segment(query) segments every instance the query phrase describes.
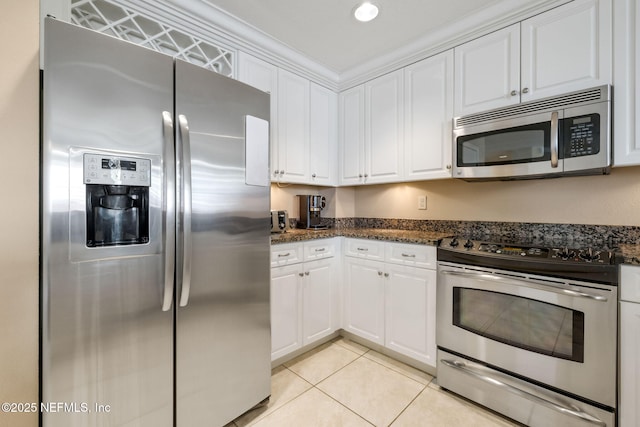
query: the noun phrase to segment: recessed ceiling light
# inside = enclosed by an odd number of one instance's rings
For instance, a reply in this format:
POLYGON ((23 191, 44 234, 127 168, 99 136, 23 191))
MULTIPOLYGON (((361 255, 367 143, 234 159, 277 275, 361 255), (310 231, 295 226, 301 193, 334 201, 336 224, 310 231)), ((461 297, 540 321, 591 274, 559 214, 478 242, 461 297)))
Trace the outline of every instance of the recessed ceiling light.
POLYGON ((366 1, 359 6, 355 8, 354 13, 355 18, 359 21, 363 22, 367 22, 373 20, 378 14, 379 10, 376 5, 366 1))

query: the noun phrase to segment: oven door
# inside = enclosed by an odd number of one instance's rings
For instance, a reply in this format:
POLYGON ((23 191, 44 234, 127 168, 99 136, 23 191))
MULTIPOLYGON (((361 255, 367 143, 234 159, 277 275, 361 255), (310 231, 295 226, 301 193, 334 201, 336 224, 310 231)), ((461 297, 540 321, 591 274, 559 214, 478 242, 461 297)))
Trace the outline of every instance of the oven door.
POLYGON ((613 408, 616 403, 617 287, 609 286, 475 267, 467 267, 452 263, 439 262, 438 268, 437 311, 437 345, 444 350, 459 354, 499 369, 576 396, 613 408))
POLYGON ((552 112, 546 112, 487 123, 462 127, 454 130, 454 164, 453 177, 460 178, 487 179, 558 174, 563 172, 563 161, 560 155, 560 121, 563 117, 563 110, 552 112))

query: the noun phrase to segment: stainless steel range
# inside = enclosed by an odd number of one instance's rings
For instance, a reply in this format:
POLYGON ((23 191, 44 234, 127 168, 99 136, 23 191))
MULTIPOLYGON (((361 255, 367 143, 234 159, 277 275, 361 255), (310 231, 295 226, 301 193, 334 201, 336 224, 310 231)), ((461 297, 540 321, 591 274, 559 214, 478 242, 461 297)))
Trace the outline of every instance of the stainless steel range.
POLYGON ((437 376, 439 385, 525 424, 533 426, 582 426, 589 425, 614 426, 616 417, 618 265, 613 253, 602 250, 536 247, 453 238, 443 239, 438 249, 437 332, 437 376))

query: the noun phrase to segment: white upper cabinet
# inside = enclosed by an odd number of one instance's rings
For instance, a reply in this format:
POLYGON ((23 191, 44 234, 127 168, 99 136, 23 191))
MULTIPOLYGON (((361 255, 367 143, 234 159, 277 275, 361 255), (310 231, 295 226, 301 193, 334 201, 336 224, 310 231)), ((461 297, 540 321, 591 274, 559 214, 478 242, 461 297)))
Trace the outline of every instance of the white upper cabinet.
POLYGON ((310 182, 319 185, 335 185, 337 176, 337 136, 338 102, 336 93, 319 85, 311 83, 310 88, 310 109, 309 124, 310 128, 309 143, 309 162, 310 182))
POLYGON ((615 63, 614 86, 615 99, 614 106, 614 166, 623 166, 640 165, 640 99, 638 95, 640 87, 640 8, 636 0, 615 0, 614 15, 614 53, 615 63))
POLYGON ((576 0, 501 30, 479 38, 455 48, 455 102, 454 115, 458 116, 583 89, 612 83, 611 21, 611 0, 576 0))
POLYGON ((340 98, 340 141, 341 147, 340 170, 340 184, 347 185, 390 182, 396 182, 402 179, 404 158, 403 153, 404 114, 403 70, 398 70, 341 93, 340 98))
POLYGON ((277 166, 277 113, 278 99, 277 95, 278 81, 278 68, 273 65, 247 54, 243 52, 238 52, 238 80, 270 94, 270 144, 271 174, 272 180, 279 178, 275 172, 279 170, 277 166))
POLYGON ((519 67, 520 55, 520 28, 519 23, 479 38, 455 48, 455 116, 462 116, 470 113, 513 104, 519 103, 520 73, 519 67))
POLYGON ((522 101, 537 99, 605 84, 610 84, 612 80, 611 17, 611 0, 576 0, 570 3, 531 18, 522 22, 521 33, 522 52, 521 57, 522 101))
POLYGON ((404 73, 404 115, 405 119, 404 130, 404 180, 411 180, 441 178, 451 177, 452 124, 453 112, 453 50, 426 59, 405 68, 404 73))
POLYGON ((365 83, 365 182, 372 183, 399 181, 402 177, 403 155, 403 133, 404 119, 403 110, 404 106, 403 97, 403 70, 398 70, 365 83))
POLYGON ((282 69, 245 53, 238 52, 238 74, 239 80, 271 94, 271 141, 271 181, 321 185, 335 185, 337 178, 337 140, 338 102, 336 93, 295 74, 282 69))
POLYGON ((352 185, 364 183, 364 128, 365 124, 364 111, 364 84, 342 92, 339 94, 339 116, 340 120, 339 124, 340 164, 339 173, 340 179, 340 183, 344 185, 352 185))
POLYGON ((310 84, 308 80, 279 68, 278 73, 278 102, 277 133, 277 168, 280 179, 286 182, 297 182, 304 183, 309 182, 310 175, 309 170, 309 112, 310 84))

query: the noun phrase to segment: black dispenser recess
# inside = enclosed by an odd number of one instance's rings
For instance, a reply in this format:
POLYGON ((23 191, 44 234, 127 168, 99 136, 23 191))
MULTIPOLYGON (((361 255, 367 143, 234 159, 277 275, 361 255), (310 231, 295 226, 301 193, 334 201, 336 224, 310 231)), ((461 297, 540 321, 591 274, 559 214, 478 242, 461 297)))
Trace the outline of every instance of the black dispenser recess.
POLYGON ((149 242, 149 199, 150 177, 150 160, 96 155, 98 154, 84 154, 84 179, 86 186, 86 247, 99 247, 119 245, 144 244, 149 242))

